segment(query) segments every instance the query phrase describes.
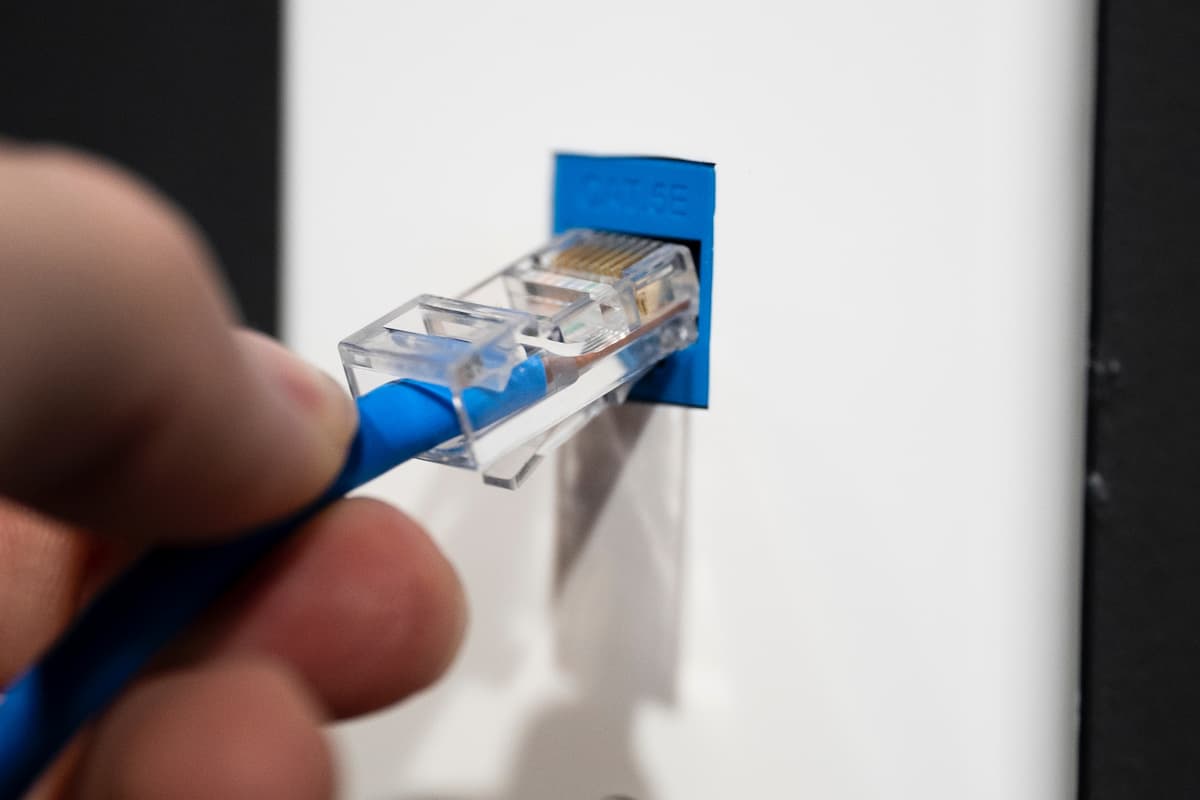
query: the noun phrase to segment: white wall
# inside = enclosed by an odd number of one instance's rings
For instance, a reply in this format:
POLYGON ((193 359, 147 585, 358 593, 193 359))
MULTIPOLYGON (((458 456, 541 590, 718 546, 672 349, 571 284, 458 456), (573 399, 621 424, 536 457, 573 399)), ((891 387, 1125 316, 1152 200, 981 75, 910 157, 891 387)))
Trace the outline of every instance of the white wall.
POLYGON ((475 614, 466 647, 445 683, 411 703, 340 730, 347 796, 369 798, 733 798, 1041 798, 1073 795, 1081 441, 1092 10, 1084 0, 718 2, 510 0, 502 3, 294 2, 289 10, 286 325, 290 343, 335 372, 337 339, 420 291, 453 294, 546 237, 553 150, 673 155, 717 162, 711 410, 629 409, 600 421, 517 494, 485 488, 474 474, 409 464, 370 488, 410 510, 433 530, 463 574, 475 614))

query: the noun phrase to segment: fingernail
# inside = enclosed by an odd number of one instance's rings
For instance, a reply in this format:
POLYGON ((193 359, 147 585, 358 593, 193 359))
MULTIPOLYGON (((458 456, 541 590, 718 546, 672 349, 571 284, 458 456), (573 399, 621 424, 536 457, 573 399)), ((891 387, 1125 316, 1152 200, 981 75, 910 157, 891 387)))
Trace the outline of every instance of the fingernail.
POLYGON ((293 354, 276 341, 257 332, 246 332, 246 337, 254 356, 286 397, 308 418, 315 419, 340 450, 348 443, 357 426, 357 409, 347 391, 329 375, 293 354))

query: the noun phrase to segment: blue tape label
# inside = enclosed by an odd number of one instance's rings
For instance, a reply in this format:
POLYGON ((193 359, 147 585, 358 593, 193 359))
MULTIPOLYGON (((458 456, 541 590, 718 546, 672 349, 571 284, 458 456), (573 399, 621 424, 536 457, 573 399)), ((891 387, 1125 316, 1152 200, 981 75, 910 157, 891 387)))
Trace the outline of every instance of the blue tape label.
POLYGON ((683 241, 694 247, 701 291, 697 341, 691 347, 668 358, 634 387, 630 399, 700 407, 708 406, 709 356, 711 313, 713 219, 715 208, 715 170, 712 164, 663 158, 591 156, 560 153, 556 158, 553 228, 556 233, 572 228, 592 228, 683 241))

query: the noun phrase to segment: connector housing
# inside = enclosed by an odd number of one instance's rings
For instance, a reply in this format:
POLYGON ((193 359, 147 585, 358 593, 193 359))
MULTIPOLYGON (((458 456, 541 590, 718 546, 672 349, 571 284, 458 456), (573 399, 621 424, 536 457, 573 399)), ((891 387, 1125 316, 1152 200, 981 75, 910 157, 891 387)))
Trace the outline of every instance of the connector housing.
POLYGON ((695 342, 698 289, 695 265, 687 247, 649 239, 580 229, 568 231, 454 299, 421 295, 341 341, 339 350, 350 386, 356 397, 394 380, 411 380, 442 389, 454 404, 463 434, 421 455, 424 460, 482 470, 487 483, 514 489, 543 457, 607 405, 623 401, 634 383, 661 360, 695 342), (540 359, 548 376, 546 394, 501 420, 479 428, 464 409, 463 393, 473 390, 505 391, 515 368, 532 359, 540 359))

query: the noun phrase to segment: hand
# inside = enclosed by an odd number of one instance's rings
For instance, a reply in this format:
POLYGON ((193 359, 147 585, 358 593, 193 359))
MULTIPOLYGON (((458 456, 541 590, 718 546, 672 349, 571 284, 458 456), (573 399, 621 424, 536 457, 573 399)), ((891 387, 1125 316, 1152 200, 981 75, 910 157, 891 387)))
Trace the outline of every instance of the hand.
MULTIPOLYGON (((16 676, 59 632, 103 580, 153 542, 217 538, 296 509, 317 495, 339 469, 355 424, 354 407, 336 384, 264 337, 238 330, 214 278, 210 255, 182 215, 129 174, 60 149, 0 146, 0 540, 0 687, 16 676)), ((331 796, 335 776, 321 724, 381 708, 427 686, 446 668, 466 623, 461 590, 451 567, 417 524, 384 504, 361 499, 340 501, 315 518, 240 589, 179 642, 70 748, 38 786, 36 797, 304 799, 331 796)))

